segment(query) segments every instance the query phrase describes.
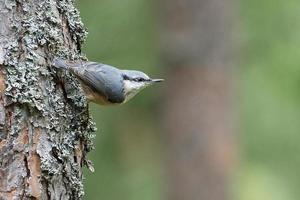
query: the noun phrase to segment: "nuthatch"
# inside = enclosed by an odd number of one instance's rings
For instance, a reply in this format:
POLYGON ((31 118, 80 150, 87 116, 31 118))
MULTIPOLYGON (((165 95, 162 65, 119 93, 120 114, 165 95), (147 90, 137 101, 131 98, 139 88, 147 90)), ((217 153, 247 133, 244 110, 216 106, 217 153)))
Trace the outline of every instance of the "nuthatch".
POLYGON ((78 77, 84 92, 88 100, 92 101, 98 104, 104 105, 115 104, 121 104, 126 102, 129 100, 144 88, 155 83, 163 81, 163 79, 152 79, 148 77, 145 73, 139 71, 131 70, 120 70, 115 67, 104 64, 94 62, 80 61, 70 61, 58 58, 54 58, 53 63, 54 67, 69 70, 78 77))

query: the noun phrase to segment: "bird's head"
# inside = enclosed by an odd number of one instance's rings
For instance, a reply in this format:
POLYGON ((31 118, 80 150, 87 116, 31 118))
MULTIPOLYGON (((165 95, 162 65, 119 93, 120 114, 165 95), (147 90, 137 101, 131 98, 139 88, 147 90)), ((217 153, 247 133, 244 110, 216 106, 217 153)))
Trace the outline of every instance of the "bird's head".
POLYGON ((164 80, 162 79, 153 79, 149 77, 149 76, 142 72, 133 70, 122 70, 123 81, 124 89, 125 101, 123 102, 126 102, 136 95, 137 93, 148 86, 149 86, 155 83, 161 82, 164 80))

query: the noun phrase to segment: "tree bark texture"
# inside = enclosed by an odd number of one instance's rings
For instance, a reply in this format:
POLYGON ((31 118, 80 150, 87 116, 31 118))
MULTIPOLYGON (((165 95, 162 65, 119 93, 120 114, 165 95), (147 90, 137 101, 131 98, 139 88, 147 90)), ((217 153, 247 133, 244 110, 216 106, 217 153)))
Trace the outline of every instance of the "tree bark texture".
POLYGON ((233 166, 234 147, 232 121, 232 89, 231 46, 231 4, 229 0, 164 0, 163 14, 164 20, 162 42, 164 46, 163 58, 168 68, 166 80, 167 87, 166 96, 165 114, 167 134, 166 138, 168 151, 169 199, 174 200, 223 200, 230 199, 230 172, 233 166))
POLYGON ((15 199, 81 199, 83 195, 82 173, 81 168, 86 163, 85 156, 92 146, 90 141, 94 127, 93 123, 89 119, 86 100, 82 93, 78 82, 74 76, 64 72, 58 72, 50 65, 54 56, 79 59, 81 45, 87 35, 72 0, 0 0, 0 199, 6 200, 15 199))

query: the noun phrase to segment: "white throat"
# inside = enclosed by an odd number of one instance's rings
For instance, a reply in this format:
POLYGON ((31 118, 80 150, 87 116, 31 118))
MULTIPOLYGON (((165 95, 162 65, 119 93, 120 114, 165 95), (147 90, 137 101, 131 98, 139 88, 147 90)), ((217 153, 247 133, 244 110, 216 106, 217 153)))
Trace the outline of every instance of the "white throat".
POLYGON ((123 102, 126 102, 133 97, 141 90, 147 86, 148 85, 144 82, 137 82, 128 80, 124 80, 124 85, 125 101, 123 102))

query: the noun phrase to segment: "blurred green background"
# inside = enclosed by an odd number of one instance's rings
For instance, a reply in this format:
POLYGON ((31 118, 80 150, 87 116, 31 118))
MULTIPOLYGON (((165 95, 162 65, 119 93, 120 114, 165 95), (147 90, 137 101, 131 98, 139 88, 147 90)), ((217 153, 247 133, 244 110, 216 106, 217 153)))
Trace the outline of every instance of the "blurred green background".
MULTIPOLYGON (((237 130, 235 134, 238 148, 237 166, 234 171, 232 189, 233 199, 240 200, 299 200, 300 175, 299 171, 300 165, 300 133, 300 95, 299 91, 300 79, 300 38, 300 11, 299 2, 295 0, 280 1, 238 0, 233 2, 237 28, 234 34, 234 40, 238 49, 235 75, 237 84, 234 109, 238 111, 236 123, 237 130)), ((147 89, 125 105, 114 107, 103 107, 92 105, 92 115, 97 124, 98 130, 95 140, 96 149, 89 154, 89 158, 94 162, 95 174, 85 170, 85 200, 96 200, 100 199, 111 200, 119 199, 126 200, 166 200, 165 161, 164 133, 162 128, 162 118, 159 111, 163 105, 159 102, 163 97, 163 86, 155 86, 147 89)), ((164 77, 165 69, 161 63, 157 37, 159 33, 158 24, 161 17, 158 13, 159 1, 141 0, 79 0, 77 3, 84 23, 90 32, 83 50, 90 60, 102 62, 123 68, 142 70, 158 78, 164 77)))
MULTIPOLYGON (((161 87, 153 87, 141 92, 141 93, 125 105, 113 107, 101 107, 96 105, 92 105, 92 115, 98 127, 97 135, 94 142, 96 149, 90 153, 89 158, 93 161, 95 169, 95 174, 85 170, 85 199, 90 200, 107 199, 144 200, 162 199, 163 188, 162 149, 160 142, 161 132, 159 128, 160 120, 157 113, 159 108, 156 103, 160 100, 160 93, 161 87)), ((154 77, 163 77, 162 72, 162 68, 158 62, 158 53, 155 40, 156 40, 155 33, 156 26, 154 8, 154 2, 145 0, 126 0, 122 1, 112 0, 85 0, 83 1, 78 1, 82 19, 89 32, 88 38, 85 44, 84 51, 90 60, 98 61, 122 68, 143 70, 154 77)))

